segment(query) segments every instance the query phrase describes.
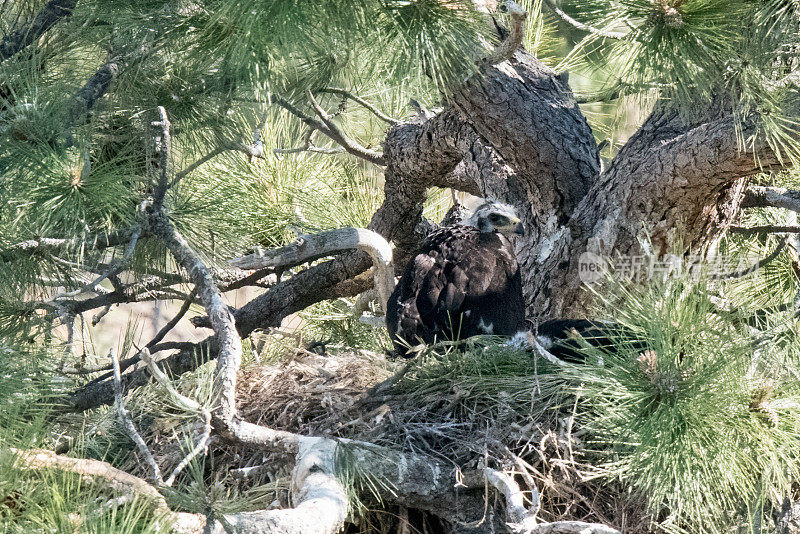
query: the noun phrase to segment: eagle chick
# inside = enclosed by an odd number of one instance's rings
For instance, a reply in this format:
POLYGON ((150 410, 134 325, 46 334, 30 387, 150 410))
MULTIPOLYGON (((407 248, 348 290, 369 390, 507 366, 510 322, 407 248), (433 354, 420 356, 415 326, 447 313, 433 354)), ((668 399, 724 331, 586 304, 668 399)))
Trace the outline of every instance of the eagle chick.
POLYGON ((443 340, 455 340, 481 334, 512 335, 525 328, 525 310, 520 273, 510 238, 512 234, 523 234, 523 227, 513 207, 499 202, 488 201, 477 208, 471 217, 464 222, 436 230, 425 239, 416 255, 408 264, 387 305, 386 322, 396 353, 405 357, 413 357, 416 352, 411 348, 421 343, 428 344, 443 340))

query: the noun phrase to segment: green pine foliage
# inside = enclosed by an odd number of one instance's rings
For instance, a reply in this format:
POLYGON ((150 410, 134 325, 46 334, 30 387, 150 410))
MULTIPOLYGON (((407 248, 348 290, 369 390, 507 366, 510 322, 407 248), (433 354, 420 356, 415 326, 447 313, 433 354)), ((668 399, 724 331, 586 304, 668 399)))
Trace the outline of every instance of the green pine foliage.
POLYGON ((587 73, 610 91, 623 95, 637 95, 641 98, 657 96, 664 102, 671 101, 688 119, 719 106, 734 110, 739 126, 755 123, 756 128, 747 134, 740 132, 740 146, 744 149, 763 139, 781 157, 796 161, 798 156, 797 121, 797 92, 791 81, 797 70, 797 54, 800 23, 796 5, 791 2, 769 1, 744 3, 726 0, 605 0, 596 2, 566 3, 564 7, 592 30, 585 34, 557 68, 587 73))
MULTIPOLYGON (((614 281, 603 299, 603 315, 615 318, 625 330, 611 350, 595 348, 583 340, 584 364, 570 366, 566 374, 579 403, 576 420, 591 433, 591 457, 599 472, 632 488, 636 497, 646 500, 653 522, 668 532, 728 532, 739 524, 753 525, 769 519, 763 514, 790 494, 800 479, 800 389, 796 340, 776 344, 775 328, 788 325, 793 334, 796 327, 792 314, 776 313, 767 318, 759 335, 719 312, 708 295, 716 288, 705 281, 682 277, 633 289, 614 281), (629 342, 630 333, 647 343, 647 348, 629 342)), ((733 304, 745 307, 744 296, 733 304)))

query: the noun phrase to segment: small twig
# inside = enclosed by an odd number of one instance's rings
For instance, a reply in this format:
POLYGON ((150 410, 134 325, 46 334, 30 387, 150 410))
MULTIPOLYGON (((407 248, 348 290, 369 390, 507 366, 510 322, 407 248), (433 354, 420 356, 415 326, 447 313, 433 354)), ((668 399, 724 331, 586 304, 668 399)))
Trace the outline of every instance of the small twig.
POLYGON ((109 304, 102 309, 93 316, 92 321, 92 326, 97 326, 102 319, 109 313, 111 309, 111 305, 109 304))
POLYGON ((172 330, 188 311, 195 298, 198 290, 194 288, 184 301, 181 307, 175 316, 159 330, 159 332, 149 341, 145 347, 146 349, 150 349, 158 343, 172 330))
POLYGON ((119 360, 115 350, 111 348, 110 355, 113 364, 115 399, 115 404, 118 416, 124 427, 128 435, 134 442, 153 472, 154 483, 158 486, 163 486, 164 482, 160 469, 146 444, 136 429, 131 419, 129 414, 125 408, 122 394, 121 375, 119 365, 119 360))
POLYGON ((165 388, 171 397, 179 407, 187 411, 195 413, 203 417, 204 423, 204 431, 194 447, 175 468, 168 478, 164 482, 164 486, 171 486, 174 482, 175 478, 195 457, 207 450, 212 431, 210 411, 203 407, 196 401, 179 393, 165 374, 160 370, 151 357, 148 348, 143 348, 140 352, 140 357, 146 364, 153 377, 161 386, 165 388))
POLYGON ((415 360, 410 360, 405 363, 401 369, 393 375, 387 379, 369 388, 364 394, 365 399, 371 398, 383 393, 393 386, 403 378, 414 365, 415 360))
POLYGON ((180 172, 176 173, 172 181, 169 186, 170 189, 178 182, 189 174, 218 155, 226 151, 227 147, 218 147, 209 153, 188 166, 180 172))
POLYGON ((571 17, 557 6, 553 0, 544 0, 544 3, 564 21, 577 29, 591 33, 600 37, 615 39, 621 39, 625 38, 627 34, 624 32, 615 32, 597 28, 591 25, 580 22, 571 17))
POLYGON ((135 251, 135 247, 142 232, 141 228, 135 228, 129 241, 126 246, 121 259, 112 261, 109 265, 107 270, 91 283, 89 287, 91 291, 96 291, 99 284, 107 278, 115 277, 119 274, 129 265, 135 251))
POLYGON ((326 154, 332 154, 341 153, 345 151, 344 147, 330 148, 331 149, 317 147, 313 144, 312 139, 313 133, 318 130, 310 129, 303 135, 303 143, 300 147, 285 149, 277 148, 272 150, 274 154, 291 154, 295 153, 308 152, 326 154))
POLYGON ((600 102, 606 102, 617 99, 622 96, 624 89, 628 86, 618 79, 615 84, 608 88, 598 91, 590 93, 575 93, 574 95, 575 99, 578 104, 586 104, 600 102))
POLYGON ((237 480, 243 480, 255 477, 260 475, 263 473, 271 473, 275 466, 270 464, 262 464, 254 466, 232 469, 227 473, 237 480))
POLYGON ((358 96, 344 89, 340 88, 327 87, 320 91, 327 93, 339 94, 356 102, 379 118, 379 119, 392 125, 398 124, 399 120, 393 118, 383 113, 370 103, 358 96))

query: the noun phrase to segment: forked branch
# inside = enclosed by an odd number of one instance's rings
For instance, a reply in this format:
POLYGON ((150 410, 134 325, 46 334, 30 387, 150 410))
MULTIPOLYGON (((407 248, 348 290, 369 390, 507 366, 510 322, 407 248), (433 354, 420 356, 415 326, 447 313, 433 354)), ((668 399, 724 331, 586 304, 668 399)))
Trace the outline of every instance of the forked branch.
POLYGON ((232 259, 230 264, 243 269, 258 269, 269 268, 279 270, 285 269, 345 250, 358 248, 367 252, 372 259, 374 267, 374 281, 384 310, 389 297, 394 288, 394 275, 391 246, 381 235, 369 230, 357 228, 342 228, 311 235, 303 235, 295 243, 278 249, 260 250, 247 256, 232 259))

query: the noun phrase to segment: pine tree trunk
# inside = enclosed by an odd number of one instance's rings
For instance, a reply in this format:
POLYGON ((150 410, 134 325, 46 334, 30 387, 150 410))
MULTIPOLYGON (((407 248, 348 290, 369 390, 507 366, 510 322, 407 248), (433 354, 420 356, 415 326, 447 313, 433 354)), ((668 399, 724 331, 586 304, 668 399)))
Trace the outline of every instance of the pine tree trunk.
MULTIPOLYGON (((512 60, 497 65, 456 92, 448 106, 434 118, 396 126, 387 136, 385 151, 388 161, 385 205, 374 217, 372 226, 396 243, 404 258, 415 244, 413 229, 420 217, 426 186, 450 186, 486 196, 503 199, 515 205, 523 217, 528 233, 515 244, 523 272, 528 315, 536 323, 549 317, 583 317, 588 313, 589 293, 583 289, 578 270, 582 253, 589 252, 602 256, 699 252, 717 239, 737 213, 746 177, 758 171, 756 155, 763 166, 777 163, 767 147, 756 144, 753 151, 739 151, 733 120, 722 103, 714 103, 691 119, 659 106, 602 173, 595 139, 566 82, 526 52, 518 51, 512 60)), ((745 135, 753 127, 744 125, 745 135)))

